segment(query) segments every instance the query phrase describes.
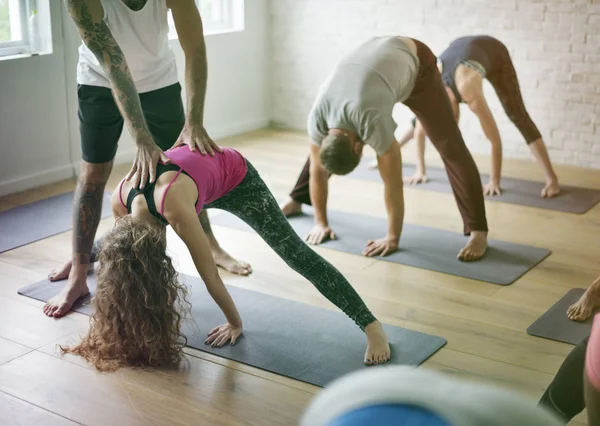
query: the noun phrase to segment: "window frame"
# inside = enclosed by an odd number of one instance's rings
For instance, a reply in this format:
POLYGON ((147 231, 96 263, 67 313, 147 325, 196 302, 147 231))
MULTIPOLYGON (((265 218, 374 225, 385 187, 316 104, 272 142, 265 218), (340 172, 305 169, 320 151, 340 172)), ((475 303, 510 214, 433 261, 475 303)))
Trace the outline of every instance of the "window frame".
POLYGON ((18 55, 26 53, 30 53, 28 18, 30 11, 29 2, 22 3, 18 0, 8 0, 9 14, 9 19, 11 22, 11 34, 12 32, 12 28, 13 16, 10 12, 11 8, 17 7, 19 10, 18 20, 20 25, 21 39, 13 41, 0 41, 0 58, 7 56, 18 55))
MULTIPOLYGON (((206 19, 202 16, 204 31, 204 35, 208 35, 228 33, 242 31, 244 27, 244 24, 236 24, 236 15, 235 5, 236 3, 241 5, 241 11, 243 11, 245 6, 244 1, 246 0, 220 0, 222 7, 222 15, 226 18, 217 23, 206 19)), ((177 38, 177 34, 171 13, 169 11, 169 39, 173 40, 177 38)), ((195 4, 201 12, 201 0, 195 0, 195 4)))

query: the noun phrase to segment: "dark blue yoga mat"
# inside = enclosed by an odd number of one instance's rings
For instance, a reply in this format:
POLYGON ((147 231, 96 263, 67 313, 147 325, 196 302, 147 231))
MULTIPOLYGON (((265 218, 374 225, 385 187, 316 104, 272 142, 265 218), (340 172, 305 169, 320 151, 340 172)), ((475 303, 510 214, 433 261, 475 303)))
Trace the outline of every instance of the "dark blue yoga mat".
MULTIPOLYGON (((74 193, 70 192, 4 211, 0 213, 0 253, 58 234, 70 230, 72 226, 72 214, 74 193)), ((105 193, 103 199, 102 218, 112 215, 110 193, 105 193)))
MULTIPOLYGON (((375 257, 379 260, 407 265, 501 285, 510 285, 552 253, 546 249, 496 240, 488 240, 489 247, 482 259, 474 262, 463 262, 456 259, 458 253, 468 240, 464 235, 440 229, 405 223, 403 227, 399 251, 385 257, 375 257)), ((321 244, 324 248, 361 255, 367 241, 377 236, 384 235, 387 229, 387 223, 385 219, 332 210, 328 210, 328 221, 338 238, 321 244)), ((289 222, 298 235, 304 239, 314 225, 314 218, 310 213, 312 209, 305 207, 306 214, 289 217, 289 222)), ((224 212, 212 217, 210 223, 254 233, 251 227, 232 214, 224 212)))
MULTIPOLYGON (((568 186, 561 186, 561 193, 553 198, 542 198, 540 195, 545 183, 533 181, 503 177, 501 183, 503 191, 502 196, 491 196, 485 197, 486 201, 502 202, 570 213, 582 214, 587 212, 600 201, 600 190, 568 186)), ((447 174, 444 168, 428 166, 427 171, 428 181, 409 187, 424 190, 446 193, 453 193, 449 182, 447 174)), ((381 182, 381 178, 378 169, 369 169, 369 164, 374 160, 365 158, 354 171, 347 175, 351 178, 370 181, 381 182)), ((416 167, 411 164, 404 164, 403 169, 403 176, 407 177, 414 174, 416 167)), ((489 175, 481 174, 482 183, 488 183, 489 175)))
MULTIPOLYGON (((363 362, 366 345, 366 335, 345 315, 337 310, 325 309, 232 286, 227 287, 240 313, 244 326, 244 333, 235 346, 227 345, 221 348, 214 348, 204 344, 208 331, 226 321, 222 313, 210 296, 200 278, 180 274, 181 281, 191 289, 189 300, 192 305, 192 310, 182 329, 188 340, 187 345, 196 349, 321 387, 350 372, 366 368, 378 368, 365 366, 363 362)), ((396 364, 417 366, 429 358, 447 343, 444 338, 389 325, 383 324, 392 347, 392 358, 388 364, 396 364)), ((45 280, 19 289, 19 294, 45 302, 60 292, 64 283, 45 280)), ((75 305, 75 311, 91 316, 92 308, 88 298, 75 305)), ((96 287, 96 276, 91 274, 88 278, 88 285, 93 295, 96 287)))

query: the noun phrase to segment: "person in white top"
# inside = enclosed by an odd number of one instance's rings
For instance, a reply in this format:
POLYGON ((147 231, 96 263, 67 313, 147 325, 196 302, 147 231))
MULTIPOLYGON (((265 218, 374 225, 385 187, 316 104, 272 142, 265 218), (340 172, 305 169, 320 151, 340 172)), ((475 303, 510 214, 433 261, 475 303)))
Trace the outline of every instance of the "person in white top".
MULTIPOLYGON (((157 166, 169 162, 163 151, 182 143, 211 156, 220 149, 210 138, 203 125, 203 114, 207 80, 207 63, 202 21, 194 0, 65 0, 66 7, 77 27, 83 42, 79 50, 79 60, 77 73, 82 161, 73 207, 73 259, 49 275, 50 281, 69 279, 60 294, 50 300, 44 307, 44 314, 59 318, 68 312, 75 301, 89 293, 86 278, 97 253, 99 245, 93 243, 100 218, 104 188, 110 174, 124 122, 126 123, 137 149, 133 165, 127 177, 136 188, 149 190, 154 184, 157 166), (178 36, 185 55, 185 76, 187 104, 187 114, 183 107, 174 54, 170 49, 168 37, 168 14, 170 8, 178 36)), ((231 272, 246 275, 252 271, 250 265, 235 260, 221 248, 211 232, 208 217, 204 211, 198 218, 209 238, 213 255, 217 264, 231 272)))

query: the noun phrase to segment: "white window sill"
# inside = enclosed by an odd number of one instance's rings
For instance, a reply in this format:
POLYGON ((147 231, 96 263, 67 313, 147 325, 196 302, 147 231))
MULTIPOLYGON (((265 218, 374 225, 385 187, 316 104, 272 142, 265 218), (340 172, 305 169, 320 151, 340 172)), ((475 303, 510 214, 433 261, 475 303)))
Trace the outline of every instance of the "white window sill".
POLYGON ((5 61, 20 59, 34 57, 51 55, 54 52, 42 52, 40 53, 34 53, 36 54, 28 53, 12 54, 10 55, 0 56, 0 62, 5 61))

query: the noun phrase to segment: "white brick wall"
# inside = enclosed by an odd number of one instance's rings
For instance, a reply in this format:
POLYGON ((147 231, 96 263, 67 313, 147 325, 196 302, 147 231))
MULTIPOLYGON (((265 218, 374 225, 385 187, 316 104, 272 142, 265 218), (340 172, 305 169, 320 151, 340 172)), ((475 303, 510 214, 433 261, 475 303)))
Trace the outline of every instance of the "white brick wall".
MULTIPOLYGON (((426 43, 438 55, 452 40, 462 35, 489 34, 502 40, 510 50, 519 78, 526 107, 542 133, 554 162, 572 164, 600 169, 600 0, 325 0, 271 0, 272 119, 276 125, 304 129, 307 115, 319 86, 343 54, 372 35, 397 34, 416 38, 426 43)), ((501 131, 506 157, 530 157, 529 151, 520 134, 507 118, 491 86, 486 82, 486 94, 501 131)), ((463 104, 461 118, 461 129, 472 152, 489 153, 489 146, 474 115, 463 104)), ((405 130, 412 113, 400 104, 394 112, 399 134, 405 130)))

